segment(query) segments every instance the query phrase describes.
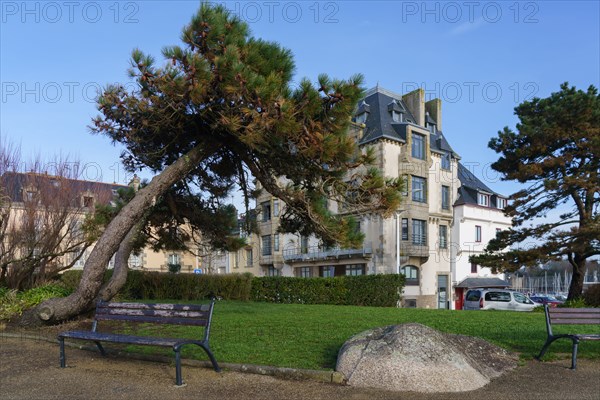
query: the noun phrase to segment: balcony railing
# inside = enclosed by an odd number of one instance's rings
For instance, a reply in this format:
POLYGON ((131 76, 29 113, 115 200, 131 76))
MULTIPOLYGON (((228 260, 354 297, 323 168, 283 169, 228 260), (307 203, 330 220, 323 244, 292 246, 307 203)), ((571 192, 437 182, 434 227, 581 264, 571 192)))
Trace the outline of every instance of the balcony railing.
POLYGON ((297 248, 285 249, 283 252, 283 257, 286 262, 298 262, 320 260, 334 259, 358 257, 370 258, 373 252, 371 244, 365 244, 363 247, 355 249, 347 249, 336 247, 330 248, 326 248, 319 246, 313 246, 306 248, 297 248))

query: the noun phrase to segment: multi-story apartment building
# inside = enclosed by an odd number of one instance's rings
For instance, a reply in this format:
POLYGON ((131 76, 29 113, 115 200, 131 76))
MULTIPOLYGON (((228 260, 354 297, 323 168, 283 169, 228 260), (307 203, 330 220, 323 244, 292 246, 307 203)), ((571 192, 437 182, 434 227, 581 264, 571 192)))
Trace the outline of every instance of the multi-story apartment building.
POLYGON ((259 224, 259 261, 262 275, 280 274, 304 277, 388 273, 404 273, 407 278, 403 299, 405 306, 436 308, 448 308, 450 304, 451 282, 450 244, 452 240, 453 205, 457 197, 459 184, 457 173, 459 156, 454 152, 442 132, 441 100, 426 101, 423 89, 402 95, 377 87, 368 91, 357 108, 350 134, 356 136, 360 149, 369 146, 374 147, 377 157, 377 165, 387 177, 403 177, 407 185, 402 206, 393 217, 387 219, 375 214, 360 215, 360 227, 365 236, 364 247, 356 249, 325 248, 315 239, 277 232, 281 202, 265 193, 257 200, 259 224))

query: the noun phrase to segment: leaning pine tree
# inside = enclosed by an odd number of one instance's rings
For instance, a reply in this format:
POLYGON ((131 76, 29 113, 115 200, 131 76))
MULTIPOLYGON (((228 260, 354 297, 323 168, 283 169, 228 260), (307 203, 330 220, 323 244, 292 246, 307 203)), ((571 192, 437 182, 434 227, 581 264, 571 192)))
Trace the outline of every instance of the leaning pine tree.
POLYGON ((155 66, 154 59, 138 50, 133 51, 131 74, 139 84, 139 89, 131 92, 120 86, 109 86, 99 100, 100 116, 94 120, 92 130, 124 145, 123 162, 130 171, 146 167, 158 174, 128 202, 106 227, 87 260, 79 287, 70 297, 45 301, 24 316, 23 323, 35 324, 54 323, 73 317, 90 307, 102 288, 102 277, 109 260, 138 221, 146 217, 147 209, 175 187, 198 198, 197 210, 222 202, 234 186, 244 191, 247 205, 252 195, 252 178, 258 179, 263 188, 287 204, 281 225, 286 229, 316 234, 326 242, 354 246, 362 241, 351 218, 330 214, 324 204, 329 200, 344 202, 345 215, 368 210, 388 215, 399 206, 401 184, 399 180, 384 179, 376 169, 368 166, 373 160, 372 153, 359 153, 355 142, 348 134, 351 113, 362 93, 362 76, 355 76, 347 81, 333 80, 324 75, 319 76, 317 88, 306 79, 292 89, 294 65, 291 53, 277 44, 250 37, 248 26, 222 7, 203 4, 182 35, 183 46, 166 47, 162 52, 168 63, 162 67, 155 66))

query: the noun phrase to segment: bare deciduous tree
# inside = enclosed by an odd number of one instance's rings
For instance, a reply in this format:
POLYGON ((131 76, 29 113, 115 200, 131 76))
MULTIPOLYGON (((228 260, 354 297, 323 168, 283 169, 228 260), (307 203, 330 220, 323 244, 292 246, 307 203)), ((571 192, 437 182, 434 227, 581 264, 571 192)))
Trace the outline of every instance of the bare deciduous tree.
POLYGON ((77 180, 78 163, 65 160, 43 163, 39 158, 28 164, 21 163, 20 149, 3 141, 0 145, 0 281, 9 287, 17 289, 29 288, 75 265, 95 239, 89 226, 91 220, 87 217, 93 212, 96 202, 106 202, 110 200, 111 191, 99 184, 77 180), (21 172, 22 167, 27 167, 27 172, 21 172))

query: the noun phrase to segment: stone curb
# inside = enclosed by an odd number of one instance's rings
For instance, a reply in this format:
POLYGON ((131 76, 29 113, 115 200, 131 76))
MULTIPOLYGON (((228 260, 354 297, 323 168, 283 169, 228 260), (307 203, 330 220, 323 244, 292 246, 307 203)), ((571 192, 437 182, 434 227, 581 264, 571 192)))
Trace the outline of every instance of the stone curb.
MULTIPOLYGON (((247 364, 224 363, 218 362, 223 369, 231 371, 269 376, 292 380, 305 380, 344 385, 346 380, 342 373, 334 371, 309 370, 247 364)), ((170 363, 174 362, 174 357, 146 355, 106 349, 107 353, 121 357, 135 360, 159 362, 164 363, 170 363)), ((22 334, 6 333, 0 333, 0 338, 20 339, 24 340, 41 341, 58 344, 57 340, 48 338, 43 336, 22 334)), ((186 359, 182 359, 182 365, 204 368, 212 368, 212 364, 208 361, 186 359)), ((89 351, 97 351, 96 346, 80 345, 71 342, 65 341, 65 345, 72 348, 76 348, 89 351)))

